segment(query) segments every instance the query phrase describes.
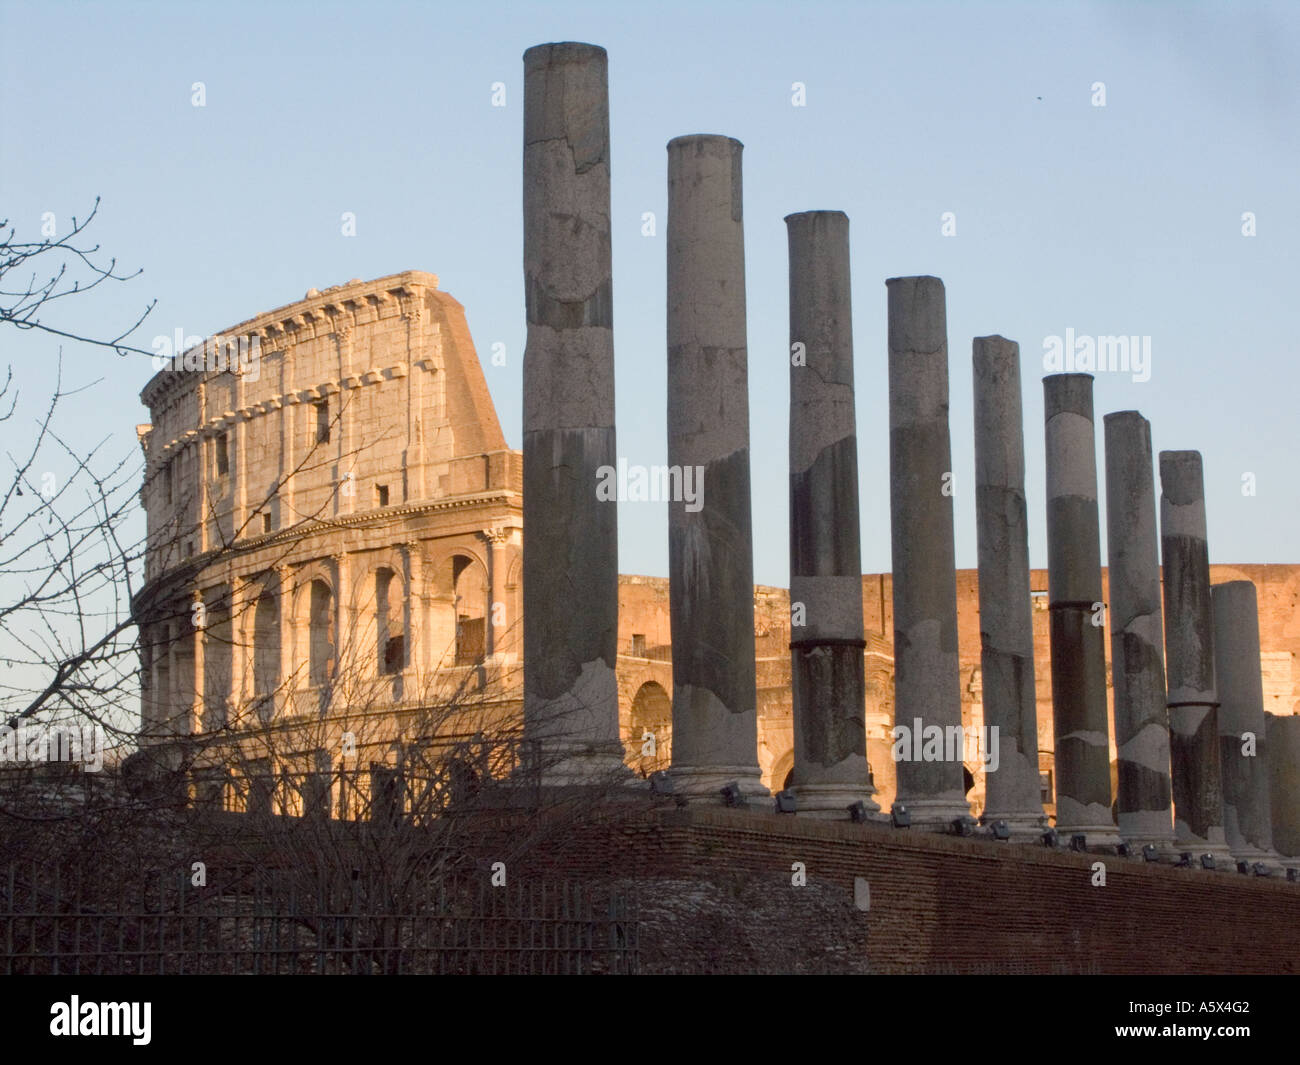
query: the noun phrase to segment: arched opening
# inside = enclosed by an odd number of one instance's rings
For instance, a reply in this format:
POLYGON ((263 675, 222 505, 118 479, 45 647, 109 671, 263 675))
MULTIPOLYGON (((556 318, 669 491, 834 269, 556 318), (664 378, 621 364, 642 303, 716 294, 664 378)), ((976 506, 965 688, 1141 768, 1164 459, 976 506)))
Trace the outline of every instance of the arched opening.
POLYGON ((380 568, 375 575, 376 628, 377 638, 377 670, 380 675, 394 675, 400 673, 406 666, 406 646, 403 621, 403 602, 400 583, 396 582, 394 572, 387 568, 380 568))
POLYGON ((456 623, 456 665, 476 665, 483 659, 486 651, 486 622, 489 595, 486 571, 481 564, 469 557, 457 555, 452 560, 456 623))
POLYGON ((265 592, 257 599, 254 610, 253 641, 253 693, 256 707, 259 713, 267 714, 272 708, 274 694, 279 685, 281 657, 279 613, 277 598, 265 592))
POLYGON ((335 658, 333 594, 327 583, 319 579, 312 581, 309 593, 309 678, 312 686, 322 688, 328 686, 335 670, 335 658))
POLYGON ((671 698, 658 682, 650 681, 641 685, 633 699, 630 716, 630 734, 628 738, 628 749, 631 755, 631 764, 645 775, 668 768, 671 762, 672 713, 671 698))
POLYGON ((202 727, 206 732, 224 728, 228 721, 228 705, 231 693, 233 653, 233 629, 228 592, 222 591, 215 600, 205 601, 205 620, 203 626, 203 715, 202 727))

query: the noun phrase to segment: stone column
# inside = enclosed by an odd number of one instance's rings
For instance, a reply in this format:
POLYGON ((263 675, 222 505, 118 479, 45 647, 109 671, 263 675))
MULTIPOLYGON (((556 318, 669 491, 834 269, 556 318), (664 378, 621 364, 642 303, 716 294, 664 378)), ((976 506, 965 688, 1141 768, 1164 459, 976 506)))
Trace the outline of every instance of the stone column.
POLYGON ((1022 402, 1018 344, 997 335, 973 340, 976 496, 982 691, 985 729, 980 750, 986 758, 984 824, 1005 821, 1015 837, 1036 836, 1048 825, 1042 808, 1039 770, 1032 613, 1024 459, 1022 402))
POLYGON ((1300 869, 1300 774, 1296 771, 1300 763, 1300 715, 1276 715, 1266 712, 1266 737, 1265 744, 1267 748, 1272 839, 1273 846, 1285 867, 1300 869))
POLYGON ((1150 844, 1167 854, 1174 842, 1171 805, 1170 748, 1163 651, 1164 645, 1159 554, 1150 424, 1137 410, 1107 414, 1104 419, 1108 538, 1109 611, 1116 739, 1118 754, 1118 821, 1121 838, 1137 848, 1150 844))
MULTIPOLYGON (((1215 675, 1219 699, 1218 724, 1225 839, 1235 861, 1253 862, 1274 858, 1269 799, 1269 780, 1261 669, 1257 596, 1253 582, 1242 580, 1212 585, 1211 592, 1214 633, 1215 675)), ((1291 771, 1300 771, 1300 762, 1291 771)))
POLYGON ((534 47, 525 52, 524 153, 524 259, 527 337, 524 359, 523 508, 527 542, 524 558, 524 728, 545 782, 564 783, 599 779, 624 772, 615 673, 618 616, 617 501, 597 497, 602 471, 616 468, 610 231, 610 192, 607 57, 603 48, 581 43, 556 43, 534 47))
POLYGON ((1222 868, 1232 868, 1224 832, 1219 748, 1218 703, 1214 666, 1213 627, 1201 455, 1194 451, 1162 451, 1159 456, 1161 483, 1161 517, 1168 699, 1176 841, 1181 848, 1211 854, 1222 868))
POLYGON ((1113 846, 1121 842, 1111 810, 1109 739, 1096 463, 1091 374, 1071 373, 1044 377, 1045 411, 1050 634, 1056 782, 1056 828, 1062 836, 1085 834, 1089 845, 1113 846))
POLYGON ((206 731, 205 688, 205 629, 208 622, 206 605, 202 591, 195 589, 191 594, 191 635, 193 652, 192 657, 192 685, 190 710, 183 725, 183 734, 198 734, 206 731), (203 618, 203 625, 193 623, 199 617, 203 618))
POLYGON ((480 535, 485 544, 488 564, 489 597, 488 614, 485 622, 486 632, 486 655, 499 665, 505 630, 510 621, 506 609, 505 575, 507 534, 503 528, 498 527, 481 530, 480 535))
POLYGON ((792 625, 791 647, 794 738, 793 788, 799 813, 846 817, 849 805, 862 800, 870 812, 878 812, 867 764, 865 724, 865 676, 856 429, 849 262, 849 219, 840 211, 821 211, 787 215, 790 273, 790 336, 792 351, 802 344, 802 357, 792 357, 790 376, 790 601, 803 606, 802 627, 792 625))
POLYGON ((945 293, 941 279, 923 276, 888 279, 888 364, 890 427, 891 523, 894 622, 896 803, 909 808, 914 827, 942 827, 971 812, 965 797, 963 769, 964 748, 961 711, 956 605, 945 293), (942 741, 936 758, 924 742, 937 736, 942 741))
POLYGON ((667 306, 668 362, 668 461, 680 487, 669 504, 670 617, 674 676, 672 770, 680 794, 716 797, 723 786, 734 781, 745 795, 766 796, 758 767, 747 373, 747 348, 740 142, 724 136, 698 135, 676 138, 668 143, 667 306))

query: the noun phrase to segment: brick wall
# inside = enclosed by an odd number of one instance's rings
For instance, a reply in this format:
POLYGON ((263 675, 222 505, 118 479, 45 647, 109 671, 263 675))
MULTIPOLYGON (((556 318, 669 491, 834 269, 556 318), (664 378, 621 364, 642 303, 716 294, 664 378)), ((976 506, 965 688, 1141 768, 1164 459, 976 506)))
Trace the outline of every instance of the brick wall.
POLYGON ((639 880, 644 966, 653 971, 869 971, 881 973, 1300 973, 1300 885, 1224 873, 1151 866, 1141 861, 889 829, 711 808, 665 808, 608 814, 567 829, 525 873, 639 880), (864 915, 853 906, 854 877, 868 879, 871 909, 864 915), (798 860, 806 865, 808 888, 791 887, 791 865, 798 860), (702 915, 698 929, 682 916, 683 892, 702 915), (1093 862, 1105 862, 1106 885, 1093 887, 1093 862), (834 957, 832 940, 853 947, 849 956, 834 957), (717 900, 731 898, 730 911, 717 900))

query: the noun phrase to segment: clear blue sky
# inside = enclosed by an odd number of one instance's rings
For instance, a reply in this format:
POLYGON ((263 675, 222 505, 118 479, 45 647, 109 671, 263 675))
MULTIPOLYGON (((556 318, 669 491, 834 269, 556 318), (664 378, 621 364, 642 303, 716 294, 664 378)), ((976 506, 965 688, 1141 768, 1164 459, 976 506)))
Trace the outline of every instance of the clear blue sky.
MULTIPOLYGON (((1300 5, 677 3, 646 5, 324 3, 67 4, 2 2, 0 213, 33 239, 47 210, 64 226, 102 196, 95 239, 141 278, 70 308, 64 322, 104 331, 159 300, 138 341, 176 330, 205 335, 329 285, 414 268, 432 271, 464 306, 510 446, 521 444, 521 360, 524 338, 521 251, 522 52, 533 43, 574 39, 602 44, 610 54, 618 449, 632 464, 665 462, 665 142, 681 133, 720 132, 743 140, 756 581, 787 583, 787 212, 841 208, 851 217, 864 572, 889 570, 885 278, 935 273, 947 284, 958 565, 975 566, 970 338, 998 332, 1022 343, 1032 562, 1046 563, 1041 368, 1044 338, 1066 332, 1151 336, 1151 379, 1097 375, 1098 459, 1103 412, 1137 407, 1152 421, 1155 446, 1204 452, 1212 561, 1298 562, 1297 307, 1300 303, 1300 5), (507 345, 507 367, 487 364, 493 342, 507 345), (658 236, 640 235, 644 211, 657 214, 658 236), (357 236, 340 235, 342 212, 356 213, 357 236), (1241 215, 1254 211, 1258 236, 1242 237, 1241 215), (190 106, 194 81, 206 83, 206 107, 190 106), (506 84, 507 107, 491 106, 492 83, 506 84), (794 81, 806 83, 807 107, 791 106, 794 81), (956 236, 940 235, 945 211, 956 213, 956 236), (1241 494, 1244 472, 1256 474, 1257 495, 1241 494), (1105 82, 1106 107, 1091 104, 1096 81, 1105 82)), ((130 450, 150 361, 67 349, 66 376, 103 382, 68 408, 68 430, 130 450)), ((620 509, 620 570, 667 574, 666 507, 635 502, 620 509)), ((3 335, 0 363, 14 362, 29 416, 49 382, 56 346, 44 337, 3 335)), ((22 435, 11 422, 0 442, 13 451, 22 435)))

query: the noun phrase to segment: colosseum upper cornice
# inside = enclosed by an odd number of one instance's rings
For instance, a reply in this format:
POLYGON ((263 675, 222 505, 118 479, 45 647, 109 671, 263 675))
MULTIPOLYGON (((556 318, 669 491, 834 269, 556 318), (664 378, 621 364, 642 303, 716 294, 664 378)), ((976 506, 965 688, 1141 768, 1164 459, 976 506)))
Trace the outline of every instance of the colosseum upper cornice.
MULTIPOLYGON (((223 338, 256 337, 275 351, 308 339, 335 334, 347 335, 352 329, 385 319, 406 316, 419 317, 421 313, 420 298, 426 291, 438 291, 439 277, 429 272, 411 270, 368 281, 354 280, 322 290, 311 289, 303 300, 268 311, 215 333, 223 338)), ((152 409, 194 388, 198 383, 218 374, 217 370, 192 371, 164 369, 154 375, 140 393, 141 401, 152 409)))

